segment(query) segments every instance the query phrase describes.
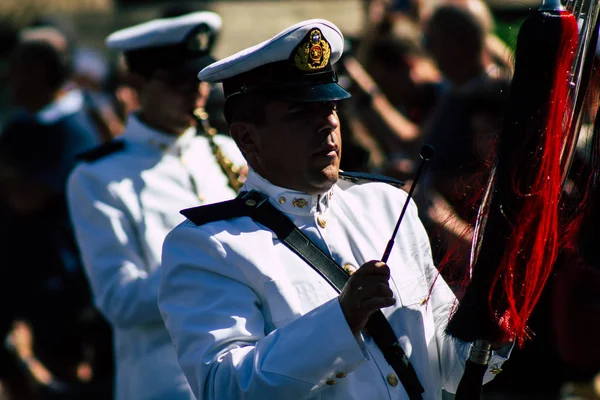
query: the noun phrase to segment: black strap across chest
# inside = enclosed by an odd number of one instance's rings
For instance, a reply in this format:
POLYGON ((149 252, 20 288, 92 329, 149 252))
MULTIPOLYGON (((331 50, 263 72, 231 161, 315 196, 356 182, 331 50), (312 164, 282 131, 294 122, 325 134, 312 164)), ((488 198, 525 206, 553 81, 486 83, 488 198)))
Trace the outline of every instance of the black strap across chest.
MULTIPOLYGON (((257 191, 243 192, 235 199, 221 203, 181 211, 184 216, 197 225, 201 225, 219 220, 230 219, 247 216, 274 232, 278 238, 282 242, 315 270, 333 287, 340 293, 350 276, 345 270, 311 241, 289 218, 270 203, 267 196, 257 191)), ((397 341, 397 337, 383 313, 379 310, 372 314, 367 323, 365 330, 373 339, 383 354, 386 360, 396 373, 411 400, 421 400, 424 390, 407 356, 397 341)))

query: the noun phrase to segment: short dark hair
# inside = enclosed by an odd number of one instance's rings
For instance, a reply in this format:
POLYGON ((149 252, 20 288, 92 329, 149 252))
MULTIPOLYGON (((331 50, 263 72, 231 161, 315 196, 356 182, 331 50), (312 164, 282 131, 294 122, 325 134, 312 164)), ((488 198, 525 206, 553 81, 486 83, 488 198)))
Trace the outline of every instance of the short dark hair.
POLYGON ((266 95, 258 93, 247 93, 234 95, 226 99, 224 107, 224 114, 226 120, 230 125, 235 122, 246 122, 258 125, 264 125, 266 121, 266 108, 270 100, 266 95))
POLYGON ((369 49, 369 63, 372 64, 379 62, 391 69, 396 69, 406 64, 406 60, 408 56, 420 56, 424 54, 417 43, 391 35, 387 35, 377 39, 369 49))
POLYGON ((145 79, 150 79, 155 72, 158 68, 151 62, 153 60, 141 60, 131 56, 130 52, 124 52, 123 56, 128 73, 129 72, 140 76, 145 79))
POLYGON ((65 84, 71 77, 73 68, 71 59, 67 53, 59 50, 51 44, 45 41, 32 40, 30 41, 24 41, 19 43, 11 54, 10 61, 11 67, 17 67, 23 65, 41 65, 46 68, 47 78, 47 82, 50 88, 56 90, 65 84))
POLYGON ((428 32, 432 29, 437 29, 443 32, 448 39, 460 44, 462 48, 466 48, 471 52, 480 52, 484 47, 486 33, 483 24, 467 9, 461 6, 451 5, 446 5, 437 7, 427 23, 426 32, 428 32))

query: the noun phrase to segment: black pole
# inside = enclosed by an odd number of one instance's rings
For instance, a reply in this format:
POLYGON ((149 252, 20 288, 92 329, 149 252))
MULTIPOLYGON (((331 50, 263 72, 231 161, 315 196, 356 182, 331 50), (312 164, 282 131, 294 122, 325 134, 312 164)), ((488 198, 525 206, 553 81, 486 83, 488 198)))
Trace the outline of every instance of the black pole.
POLYGON ((418 168, 414 178, 405 203, 403 207, 400 215, 395 226, 393 233, 387 245, 383 256, 381 260, 382 262, 386 263, 388 259, 395 242, 395 238, 399 229, 402 220, 412 197, 413 193, 415 189, 421 173, 426 162, 430 160, 433 156, 435 152, 434 147, 430 145, 424 145, 420 152, 420 156, 422 160, 418 168))
POLYGON ((456 391, 455 400, 480 400, 482 395, 483 382, 484 376, 488 366, 489 359, 491 355, 491 344, 482 340, 476 340, 471 346, 468 359, 467 359, 464 372, 456 391))

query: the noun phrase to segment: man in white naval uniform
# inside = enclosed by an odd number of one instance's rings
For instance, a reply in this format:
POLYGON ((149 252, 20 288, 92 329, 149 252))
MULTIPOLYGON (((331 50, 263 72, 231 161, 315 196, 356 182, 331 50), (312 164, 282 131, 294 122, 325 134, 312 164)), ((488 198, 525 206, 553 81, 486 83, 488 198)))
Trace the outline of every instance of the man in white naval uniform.
MULTIPOLYGON (((116 32, 107 38, 107 47, 122 50, 140 96, 141 110, 129 116, 125 131, 120 139, 88 153, 70 177, 68 191, 71 216, 96 304, 113 326, 116 364, 116 400, 169 399, 193 399, 193 395, 177 362, 175 351, 158 309, 157 300, 161 269, 161 254, 163 241, 168 232, 184 219, 179 213, 180 209, 234 198, 236 193, 214 155, 208 137, 197 134, 193 111, 203 107, 208 95, 208 84, 197 81, 197 70, 214 61, 204 50, 205 36, 220 28, 221 20, 217 13, 199 12, 175 18, 155 20, 116 32)), ((215 137, 225 154, 241 165, 246 162, 230 137, 215 137)))
MULTIPOLYGON (((387 265, 373 260, 381 258, 408 195, 387 183, 358 180, 339 173, 341 138, 335 103, 350 96, 338 84, 332 65, 342 56, 343 36, 335 25, 325 20, 309 20, 293 26, 267 41, 202 69, 199 80, 222 81, 227 100, 225 109, 231 133, 251 168, 243 192, 257 191, 267 196, 270 204, 290 219, 314 244, 352 275, 339 294, 326 280, 261 223, 230 210, 235 201, 183 211, 189 220, 176 227, 167 237, 163 248, 163 273, 158 305, 177 350, 179 362, 198 400, 253 399, 409 399, 402 379, 386 360, 373 339, 376 332, 363 330, 369 316, 381 309, 411 363, 424 391, 409 398, 441 399, 443 390, 454 392, 461 377, 469 346, 457 343, 443 333, 455 298, 432 262, 428 238, 411 201, 387 265)), ((506 358, 494 353, 486 380, 490 380, 506 358)), ((242 205, 257 206, 256 201, 241 196, 242 205)))

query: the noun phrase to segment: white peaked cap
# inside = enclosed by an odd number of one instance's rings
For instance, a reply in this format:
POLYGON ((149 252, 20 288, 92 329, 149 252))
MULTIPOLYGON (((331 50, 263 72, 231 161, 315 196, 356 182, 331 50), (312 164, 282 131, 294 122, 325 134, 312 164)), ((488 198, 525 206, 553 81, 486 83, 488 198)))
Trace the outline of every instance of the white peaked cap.
POLYGON ((313 19, 298 23, 284 30, 272 38, 252 47, 243 50, 208 66, 201 71, 198 76, 200 80, 211 82, 218 82, 251 70, 266 64, 289 59, 292 53, 298 45, 312 29, 319 28, 331 47, 331 56, 330 63, 333 64, 338 61, 343 52, 344 44, 343 34, 336 25, 329 21, 321 19, 313 19))
POLYGON ((205 24, 213 33, 218 33, 222 25, 222 19, 217 13, 207 11, 192 13, 178 17, 157 19, 119 30, 109 35, 106 39, 106 46, 111 49, 115 49, 124 51, 128 51, 153 47, 158 47, 178 44, 184 41, 191 32, 200 25, 205 24))
POLYGON ((329 101, 346 99, 351 96, 337 84, 337 76, 332 66, 342 57, 344 45, 343 34, 337 26, 329 21, 321 19, 313 19, 301 22, 286 29, 270 39, 212 64, 202 69, 198 75, 199 80, 209 82, 223 82, 224 90, 226 97, 248 92, 262 92, 276 98, 293 101, 329 101))

